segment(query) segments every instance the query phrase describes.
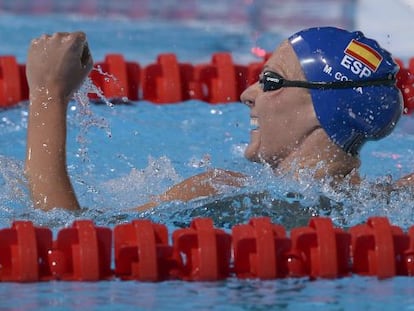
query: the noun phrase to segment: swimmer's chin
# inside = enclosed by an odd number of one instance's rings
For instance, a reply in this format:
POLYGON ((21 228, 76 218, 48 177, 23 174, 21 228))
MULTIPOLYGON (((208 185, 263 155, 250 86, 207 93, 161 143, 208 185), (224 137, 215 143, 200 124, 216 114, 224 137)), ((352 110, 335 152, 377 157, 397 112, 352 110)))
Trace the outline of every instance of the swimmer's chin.
POLYGON ((250 132, 250 142, 246 148, 244 154, 245 158, 253 162, 260 162, 259 152, 260 148, 260 131, 257 129, 255 129, 250 132))

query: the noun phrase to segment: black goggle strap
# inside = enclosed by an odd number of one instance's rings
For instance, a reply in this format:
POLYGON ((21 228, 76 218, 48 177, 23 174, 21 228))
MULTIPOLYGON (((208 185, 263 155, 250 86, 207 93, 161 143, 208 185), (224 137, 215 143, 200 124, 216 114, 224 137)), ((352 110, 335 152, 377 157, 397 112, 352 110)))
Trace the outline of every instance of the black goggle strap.
POLYGON ((270 71, 265 71, 259 81, 263 86, 263 92, 277 90, 283 87, 296 87, 312 89, 344 89, 349 88, 369 86, 386 85, 393 85, 395 82, 395 76, 391 74, 386 77, 378 79, 374 79, 354 81, 347 80, 343 81, 321 82, 313 82, 293 80, 287 80, 278 74, 270 71))

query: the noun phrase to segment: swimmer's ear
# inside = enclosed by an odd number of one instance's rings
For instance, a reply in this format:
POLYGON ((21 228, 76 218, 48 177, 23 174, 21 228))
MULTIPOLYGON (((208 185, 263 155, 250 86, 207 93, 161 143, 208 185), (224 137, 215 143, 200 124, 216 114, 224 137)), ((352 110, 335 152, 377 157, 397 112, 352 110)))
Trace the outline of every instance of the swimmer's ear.
POLYGON ((81 65, 85 68, 88 64, 91 59, 91 56, 88 44, 89 43, 85 42, 84 45, 80 60, 81 60, 81 65))

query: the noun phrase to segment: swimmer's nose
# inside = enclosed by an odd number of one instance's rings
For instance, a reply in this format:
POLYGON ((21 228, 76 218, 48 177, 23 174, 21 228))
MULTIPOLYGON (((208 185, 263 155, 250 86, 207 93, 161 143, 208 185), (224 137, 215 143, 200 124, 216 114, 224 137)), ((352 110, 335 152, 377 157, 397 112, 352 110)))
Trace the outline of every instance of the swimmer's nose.
POLYGON ((255 83, 244 90, 240 97, 241 102, 245 104, 250 108, 254 106, 256 95, 257 97, 257 90, 256 92, 257 87, 257 83, 255 83))
POLYGON ((254 102, 249 100, 241 102, 246 105, 250 108, 252 108, 254 106, 254 102))

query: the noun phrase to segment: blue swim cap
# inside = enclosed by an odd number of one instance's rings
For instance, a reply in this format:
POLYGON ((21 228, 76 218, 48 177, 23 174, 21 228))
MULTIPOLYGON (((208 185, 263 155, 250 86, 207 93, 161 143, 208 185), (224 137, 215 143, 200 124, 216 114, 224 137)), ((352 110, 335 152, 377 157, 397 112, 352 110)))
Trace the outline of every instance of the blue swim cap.
MULTIPOLYGON (((389 134, 402 114, 403 104, 401 93, 394 83, 390 85, 374 85, 340 89, 310 89, 315 112, 322 127, 331 139, 345 151, 352 154, 357 154, 360 148, 366 141, 379 139, 389 134)), ((362 80, 381 79, 391 76, 395 77, 399 69, 398 65, 394 61, 390 53, 380 47, 376 41, 367 38, 360 32, 350 32, 332 27, 320 27, 301 31, 291 36, 289 40, 299 60, 307 81, 312 82, 327 82, 349 80, 355 81, 362 80)))

